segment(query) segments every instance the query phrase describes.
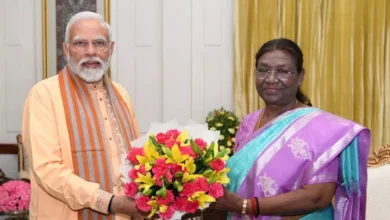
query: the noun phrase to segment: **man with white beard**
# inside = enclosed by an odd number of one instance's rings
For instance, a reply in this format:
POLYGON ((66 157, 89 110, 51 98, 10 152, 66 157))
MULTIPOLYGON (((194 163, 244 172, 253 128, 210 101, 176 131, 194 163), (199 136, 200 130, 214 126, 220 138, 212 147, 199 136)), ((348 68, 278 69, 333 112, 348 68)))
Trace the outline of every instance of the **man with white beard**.
POLYGON ((114 44, 111 40, 110 26, 98 14, 91 12, 81 12, 71 18, 66 28, 65 41, 62 47, 69 63, 59 74, 38 83, 31 89, 24 107, 22 131, 23 143, 27 149, 30 167, 31 187, 30 219, 37 220, 114 219, 144 218, 147 214, 141 212, 136 208, 135 201, 124 195, 124 185, 121 180, 119 168, 122 159, 121 154, 129 150, 131 141, 139 136, 138 127, 128 94, 123 87, 111 81, 106 74, 114 48, 114 44))

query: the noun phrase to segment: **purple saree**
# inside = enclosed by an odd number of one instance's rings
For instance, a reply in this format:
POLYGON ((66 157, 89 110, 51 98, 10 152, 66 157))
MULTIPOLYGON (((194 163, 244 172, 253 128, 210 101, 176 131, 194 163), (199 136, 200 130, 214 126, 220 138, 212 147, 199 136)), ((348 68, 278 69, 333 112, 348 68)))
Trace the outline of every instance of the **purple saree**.
MULTIPOLYGON (((229 159, 228 165, 231 169, 229 175, 231 182, 228 186, 229 190, 238 194, 243 198, 268 197, 298 189, 307 184, 334 182, 338 184, 335 197, 335 205, 334 209, 330 206, 327 217, 319 217, 320 210, 316 213, 310 213, 302 219, 315 219, 360 220, 365 219, 367 171, 367 160, 370 143, 370 134, 369 130, 355 123, 315 108, 301 108, 284 113, 258 130, 254 131, 255 125, 260 115, 261 109, 246 116, 242 121, 236 136, 236 146, 234 156, 229 159)), ((260 216, 256 219, 268 220, 282 218, 277 216, 260 216)), ((241 215, 236 213, 229 213, 229 219, 242 219, 241 215)))

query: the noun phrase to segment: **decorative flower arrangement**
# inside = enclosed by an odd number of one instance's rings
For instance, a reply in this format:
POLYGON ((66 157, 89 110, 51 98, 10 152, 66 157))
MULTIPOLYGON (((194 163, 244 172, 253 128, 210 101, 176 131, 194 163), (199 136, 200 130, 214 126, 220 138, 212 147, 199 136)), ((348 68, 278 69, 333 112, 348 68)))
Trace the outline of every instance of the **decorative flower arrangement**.
POLYGON ((217 143, 211 142, 209 145, 204 139, 198 138, 191 138, 188 131, 181 131, 174 129, 164 133, 150 134, 143 147, 133 147, 127 155, 127 160, 130 166, 127 180, 125 180, 125 193, 130 197, 136 199, 136 205, 139 210, 146 212, 150 212, 149 218, 157 213, 162 219, 179 219, 186 213, 195 213, 197 209, 203 209, 223 195, 223 185, 230 183, 227 174, 230 168, 225 168, 225 162, 228 158, 228 150, 219 151, 217 143))
POLYGON ((210 130, 220 130, 220 137, 218 143, 220 150, 228 149, 230 157, 232 155, 234 150, 235 144, 235 136, 239 126, 240 122, 237 116, 232 112, 225 109, 222 106, 220 109, 216 109, 210 112, 206 118, 206 121, 210 130))
POLYGON ((4 212, 7 213, 15 211, 22 211, 27 210, 29 209, 30 197, 30 184, 24 181, 16 180, 14 181, 9 181, 5 183, 0 186, 0 212, 4 212))

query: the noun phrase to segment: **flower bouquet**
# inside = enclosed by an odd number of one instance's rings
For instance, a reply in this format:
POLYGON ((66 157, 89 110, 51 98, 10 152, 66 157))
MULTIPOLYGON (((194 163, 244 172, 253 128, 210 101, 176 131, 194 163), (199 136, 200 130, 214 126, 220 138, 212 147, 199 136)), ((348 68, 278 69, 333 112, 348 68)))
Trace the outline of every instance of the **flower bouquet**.
POLYGON ((150 212, 149 218, 157 213, 162 219, 180 219, 186 213, 194 213, 199 209, 203 209, 223 195, 223 185, 230 183, 227 174, 230 168, 225 168, 225 162, 228 158, 228 150, 219 151, 218 145, 215 140, 218 140, 219 132, 213 132, 201 125, 193 125, 191 126, 181 127, 156 133, 151 132, 140 139, 146 142, 140 147, 136 147, 133 142, 132 148, 126 157, 127 164, 123 164, 121 168, 124 178, 122 179, 125 183, 125 194, 132 198, 136 198, 136 205, 139 210, 146 212, 150 212))
POLYGON ((0 186, 0 212, 7 213, 11 215, 14 214, 21 213, 25 215, 28 212, 30 200, 30 184, 24 181, 16 180, 12 181, 8 181, 0 186))

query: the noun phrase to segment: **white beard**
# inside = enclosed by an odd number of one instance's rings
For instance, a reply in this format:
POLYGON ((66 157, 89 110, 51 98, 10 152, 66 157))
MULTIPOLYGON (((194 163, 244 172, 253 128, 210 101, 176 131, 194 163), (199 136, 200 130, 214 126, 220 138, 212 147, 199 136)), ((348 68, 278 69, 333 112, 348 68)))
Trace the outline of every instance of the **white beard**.
POLYGON ((69 68, 71 71, 73 73, 85 81, 89 83, 96 82, 100 81, 104 75, 107 71, 110 64, 111 56, 111 54, 106 62, 105 62, 98 57, 82 58, 78 63, 74 62, 70 56, 68 54, 67 59, 69 68), (101 67, 95 69, 93 68, 83 68, 82 65, 84 63, 89 62, 91 61, 100 62, 101 67))

